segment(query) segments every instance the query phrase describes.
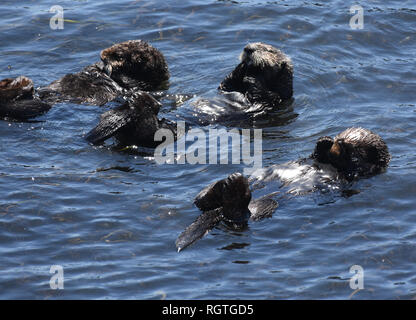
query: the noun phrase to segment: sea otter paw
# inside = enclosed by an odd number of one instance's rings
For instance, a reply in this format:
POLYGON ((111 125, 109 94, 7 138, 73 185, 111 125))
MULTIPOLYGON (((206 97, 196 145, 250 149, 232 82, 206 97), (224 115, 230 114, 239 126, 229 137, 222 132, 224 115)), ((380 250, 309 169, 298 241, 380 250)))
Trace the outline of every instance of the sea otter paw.
POLYGON ((196 197, 194 201, 195 205, 202 211, 206 211, 213 210, 220 207, 246 207, 251 198, 251 193, 249 189, 247 178, 240 173, 234 173, 226 178, 213 183, 201 191, 196 197))

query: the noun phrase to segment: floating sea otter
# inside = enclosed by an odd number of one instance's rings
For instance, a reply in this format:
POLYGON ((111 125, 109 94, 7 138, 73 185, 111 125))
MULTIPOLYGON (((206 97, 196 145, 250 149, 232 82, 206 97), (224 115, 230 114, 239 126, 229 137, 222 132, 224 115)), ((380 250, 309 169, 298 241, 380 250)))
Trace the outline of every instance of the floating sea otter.
POLYGON ((143 40, 130 40, 113 46, 102 51, 101 56, 102 61, 86 67, 80 72, 73 74, 68 74, 46 87, 39 89, 35 97, 33 83, 29 78, 22 76, 15 79, 5 79, 0 81, 0 116, 22 120, 26 120, 40 115, 48 111, 53 103, 67 100, 79 103, 102 105, 121 95, 129 95, 138 90, 145 90, 149 91, 166 88, 169 77, 168 66, 162 53, 143 40))
MULTIPOLYGON (((330 179, 340 179, 350 181, 357 178, 371 176, 383 172, 387 167, 390 160, 390 155, 387 146, 380 136, 367 129, 359 128, 349 128, 338 135, 333 139, 329 137, 323 137, 319 139, 312 155, 307 159, 303 159, 281 166, 277 165, 267 169, 253 180, 263 183, 272 180, 280 179, 286 186, 292 186, 292 193, 297 194, 311 192, 316 189, 317 183, 328 184, 330 179), (308 184, 310 180, 313 183, 303 188, 291 185, 301 182, 308 184)), ((176 239, 176 245, 179 251, 193 243, 222 221, 237 225, 247 223, 248 219, 259 220, 265 217, 270 217, 278 206, 277 202, 271 198, 274 193, 257 200, 251 200, 251 194, 248 179, 241 174, 236 173, 207 187, 198 194, 195 200, 196 206, 204 212, 176 239)))
POLYGON ((240 56, 240 63, 222 82, 218 88, 222 91, 229 92, 236 91, 244 94, 250 103, 254 104, 256 103, 273 107, 278 106, 282 101, 290 99, 293 94, 293 66, 290 58, 281 51, 270 45, 259 42, 246 45, 240 56))
MULTIPOLYGON (((206 124, 214 122, 229 123, 227 124, 243 121, 247 116, 247 114, 256 115, 262 114, 266 108, 274 108, 280 105, 282 102, 291 98, 293 94, 293 67, 290 58, 279 50, 270 45, 261 43, 251 43, 246 46, 241 56, 241 63, 224 80, 218 88, 225 94, 228 92, 238 92, 240 96, 243 95, 242 99, 235 101, 227 99, 213 101, 204 99, 200 99, 196 101, 196 108, 187 112, 182 112, 181 116, 183 119, 195 124, 206 124)), ((133 133, 133 128, 137 131, 144 131, 144 126, 146 126, 146 121, 141 121, 141 117, 136 117, 136 121, 130 122, 130 132, 133 133)), ((134 142, 134 134, 129 134, 130 141, 137 145, 142 145, 143 140, 139 136, 134 142)), ((108 56, 112 59, 102 58, 103 62, 108 65, 108 60, 115 60, 104 50, 102 56, 108 56)), ((150 141, 146 140, 146 145, 150 145, 150 141)), ((153 132, 151 127, 148 132, 153 132)), ((115 50, 110 48, 110 52, 115 50)))
POLYGON ((94 144, 99 144, 103 142, 107 139, 113 136, 123 145, 137 145, 147 147, 156 147, 160 142, 156 142, 154 138, 156 131, 163 128, 168 129, 175 133, 176 131, 173 125, 164 119, 160 120, 157 117, 161 104, 149 94, 142 91, 138 91, 128 97, 122 105, 106 112, 101 115, 99 124, 87 134, 85 138, 90 142, 94 144))
POLYGON ((42 101, 34 95, 34 89, 32 80, 23 76, 21 76, 14 79, 7 78, 0 81, 0 118, 9 118, 17 120, 28 120, 39 116, 47 112, 52 106, 42 101))
POLYGON ((101 56, 102 61, 86 67, 80 72, 73 74, 68 74, 60 79, 53 82, 47 87, 40 90, 42 98, 54 101, 61 101, 68 100, 80 103, 102 105, 114 99, 120 95, 133 91, 139 90, 150 91, 166 88, 169 77, 168 66, 162 53, 158 50, 146 42, 141 40, 132 40, 116 44, 102 51, 101 56))
POLYGON ((347 180, 353 180, 354 178, 374 175, 379 173, 386 169, 390 160, 390 155, 386 144, 379 135, 369 130, 361 128, 350 128, 338 134, 334 139, 327 137, 321 137, 317 143, 312 157, 321 163, 325 163, 330 164, 336 168, 347 180))
MULTIPOLYGON (((240 121, 249 113, 263 112, 265 107, 275 108, 285 100, 291 99, 293 92, 293 67, 290 58, 279 50, 270 45, 261 43, 250 43, 245 47, 241 57, 241 63, 224 80, 218 88, 223 92, 237 92, 241 95, 244 95, 241 108, 240 103, 230 101, 210 101, 202 99, 196 101, 196 109, 181 114, 185 120, 195 124, 195 116, 198 124, 207 124, 213 122, 232 123, 240 121), (252 108, 251 104, 254 104, 260 108, 252 108), (220 106, 215 105, 219 102, 220 106)), ((132 59, 129 54, 135 51, 121 43, 103 51, 101 55, 103 64, 102 69, 107 70, 112 79, 117 80, 118 85, 128 88, 138 84, 126 76, 126 60, 142 61, 136 58, 132 59), (124 58, 127 54, 129 59, 124 58), (122 67, 118 66, 121 62, 122 67)), ((146 65, 149 77, 145 79, 145 84, 154 83, 161 83, 168 78, 167 67, 163 67, 165 63, 162 55, 157 53, 153 47, 146 56, 154 56, 158 58, 146 65)), ((136 117, 134 122, 129 120, 129 139, 133 144, 143 146, 143 138, 133 135, 134 130, 138 132, 155 132, 151 126, 147 131, 144 127, 149 124, 145 118, 136 117)), ((109 92, 110 97, 116 94, 117 90, 110 86, 103 86, 104 93, 100 93, 97 97, 92 97, 92 101, 104 97, 104 102, 110 99, 105 95, 109 92)), ((66 76, 57 83, 62 83, 74 76, 77 83, 84 72, 80 74, 66 76)), ((119 116, 120 127, 125 126, 123 118, 119 116)), ((103 119, 109 116, 105 113, 97 130, 102 127, 103 119)), ((85 92, 85 86, 79 86, 81 93, 85 92)), ((102 136, 111 137, 111 130, 102 136)), ((146 146, 151 145, 150 141, 146 138, 146 146)), ((141 51, 144 43, 138 42, 141 51)), ((105 77, 99 77, 101 82, 105 77)), ((94 139, 87 139, 94 143, 94 139)), ((70 88, 69 84, 64 86, 70 88)), ((125 143, 127 139, 122 139, 125 143)), ((158 143, 153 143, 155 147, 158 143)))
POLYGON ((240 56, 241 61, 235 68, 221 83, 218 88, 221 94, 212 98, 197 98, 190 101, 190 109, 184 116, 188 122, 193 122, 199 125, 207 125, 213 123, 221 123, 229 126, 250 127, 266 116, 276 118, 277 122, 281 114, 276 114, 275 110, 291 112, 291 107, 293 92, 293 66, 290 58, 282 52, 271 45, 258 42, 247 44, 240 56))

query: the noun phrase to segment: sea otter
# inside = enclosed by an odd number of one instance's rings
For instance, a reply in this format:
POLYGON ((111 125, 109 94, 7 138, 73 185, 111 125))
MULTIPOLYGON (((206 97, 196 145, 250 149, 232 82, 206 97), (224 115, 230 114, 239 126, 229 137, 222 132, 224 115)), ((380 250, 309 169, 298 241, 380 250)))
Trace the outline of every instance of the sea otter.
POLYGON ((0 118, 9 118, 17 120, 28 120, 46 113, 52 106, 42 101, 34 95, 34 88, 32 80, 24 76, 20 76, 14 79, 8 78, 0 81, 0 118))
POLYGON ((161 52, 143 40, 132 40, 117 44, 109 48, 102 51, 101 56, 107 74, 123 88, 150 91, 166 88, 166 83, 170 76, 166 60, 161 52))
POLYGON ((189 123, 205 126, 214 123, 220 123, 230 127, 252 127, 266 118, 281 122, 281 112, 291 113, 290 117, 284 117, 292 119, 298 115, 292 114, 293 78, 293 66, 290 58, 279 50, 268 44, 258 42, 247 44, 240 56, 241 61, 237 66, 221 83, 218 88, 220 94, 210 98, 194 97, 178 110, 181 116, 189 123))
POLYGON ((113 136, 117 139, 120 144, 125 145, 135 145, 147 147, 155 147, 161 142, 156 142, 154 138, 156 131, 162 128, 169 129, 175 134, 176 132, 175 127, 165 119, 159 120, 157 117, 161 104, 148 93, 142 91, 138 91, 125 98, 124 103, 120 106, 106 112, 101 115, 99 124, 86 135, 86 140, 94 144, 99 144, 113 136))
POLYGON ((387 145, 380 136, 369 130, 361 128, 350 128, 338 134, 334 139, 327 137, 321 137, 317 142, 314 151, 310 157, 280 165, 275 165, 254 173, 249 180, 240 173, 235 173, 227 178, 211 184, 198 194, 195 200, 196 206, 204 212, 177 238, 176 245, 179 251, 193 243, 222 221, 232 222, 238 224, 244 223, 249 217, 253 220, 258 220, 271 216, 278 206, 277 202, 271 198, 277 193, 270 194, 257 200, 251 200, 250 184, 252 189, 256 189, 260 185, 273 180, 280 180, 284 186, 289 187, 288 194, 295 195, 307 193, 339 183, 332 180, 344 180, 348 182, 356 178, 367 177, 383 172, 389 164, 390 156, 387 145))
POLYGON ((353 180, 354 178, 374 175, 379 173, 386 169, 390 160, 390 155, 386 144, 379 135, 367 129, 361 128, 350 128, 337 135, 334 139, 326 136, 319 139, 317 143, 312 157, 321 163, 325 163, 330 164, 336 168, 348 180, 353 180))
POLYGON ((80 72, 73 74, 68 74, 60 79, 53 82, 47 87, 39 89, 39 95, 44 101, 59 102, 68 101, 76 103, 82 103, 94 105, 103 105, 119 96, 123 94, 123 88, 107 75, 104 70, 104 64, 101 62, 86 67, 80 72))
POLYGON ((140 90, 149 91, 161 89, 166 89, 169 76, 168 66, 162 53, 158 50, 143 40, 132 40, 119 43, 101 51, 101 62, 85 67, 82 71, 74 74, 68 74, 60 79, 53 82, 47 87, 40 89, 39 93, 44 100, 63 101, 68 100, 80 103, 84 103, 96 105, 102 105, 114 99, 118 96, 130 91, 140 90))
POLYGON ((218 88, 223 92, 241 92, 249 102, 253 104, 259 104, 273 108, 279 106, 285 100, 290 99, 293 95, 293 65, 290 58, 281 51, 274 47, 268 44, 259 42, 247 44, 240 56, 240 62, 237 66, 222 82, 218 88))

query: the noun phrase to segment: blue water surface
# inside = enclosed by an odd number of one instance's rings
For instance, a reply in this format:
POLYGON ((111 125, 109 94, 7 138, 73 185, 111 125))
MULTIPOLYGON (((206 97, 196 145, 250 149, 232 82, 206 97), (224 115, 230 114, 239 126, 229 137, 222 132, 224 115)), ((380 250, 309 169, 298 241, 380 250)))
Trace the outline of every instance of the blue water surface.
MULTIPOLYGON (((277 120, 261 123, 263 131, 263 167, 310 155, 319 136, 336 134, 350 126, 361 126, 379 133, 389 146, 393 158, 386 173, 357 182, 352 186, 359 193, 349 197, 335 195, 325 202, 317 195, 295 197, 280 206, 272 218, 249 224, 248 230, 238 231, 217 228, 204 238, 182 252, 176 253, 175 238, 200 214, 193 204, 194 196, 208 184, 245 168, 245 164, 211 165, 171 164, 157 165, 151 150, 120 152, 108 147, 93 147, 82 138, 96 123, 104 108, 66 103, 57 104, 38 121, 27 123, 0 121, 0 299, 395 299, 416 298, 416 187, 415 183, 416 109, 415 39, 416 5, 414 1, 286 1, 204 1, 200 0, 178 1, 142 0, 98 1, 2 0, 0 4, 0 79, 26 75, 39 87, 99 60, 99 51, 113 44, 131 39, 145 39, 163 52, 169 65, 171 76, 169 93, 214 97, 219 83, 237 64, 239 53, 248 42, 262 41, 280 48, 292 58, 295 68, 293 108, 277 120), (64 270, 64 290, 52 290, 49 285, 51 265, 61 265, 64 270), (359 264, 364 270, 364 290, 356 291, 350 288, 350 268, 359 264), (64 7, 64 30, 51 30, 49 22, 54 13, 48 11, 54 4, 64 7), (360 4, 364 11, 364 29, 350 29, 350 6, 360 4)), ((184 110, 166 101, 160 113, 172 118, 184 110)))

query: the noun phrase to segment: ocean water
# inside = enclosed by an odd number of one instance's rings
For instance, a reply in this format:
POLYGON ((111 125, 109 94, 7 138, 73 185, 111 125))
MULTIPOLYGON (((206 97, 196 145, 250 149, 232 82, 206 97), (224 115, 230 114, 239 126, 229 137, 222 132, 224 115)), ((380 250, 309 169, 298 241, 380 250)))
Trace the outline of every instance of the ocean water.
MULTIPOLYGON (((388 145, 393 158, 386 173, 353 183, 353 196, 311 194, 284 201, 271 218, 251 223, 246 230, 239 231, 217 228, 183 252, 176 253, 175 239, 200 213, 193 203, 194 196, 209 183, 246 168, 246 164, 156 164, 152 150, 120 152, 110 147, 93 147, 82 138, 97 122, 98 117, 106 108, 65 103, 56 104, 48 113, 32 122, 0 121, 0 299, 387 299, 411 299, 416 297, 416 187, 415 183, 416 109, 415 39, 416 5, 415 1, 253 1, 158 1, 96 1, 2 0, 0 4, 0 78, 27 75, 39 87, 99 60, 99 51, 113 44, 131 39, 145 39, 164 53, 171 72, 169 93, 214 98, 220 81, 236 66, 241 49, 249 42, 262 41, 278 47, 291 57, 295 67, 293 104, 289 110, 254 125, 263 130, 262 166, 266 167, 309 156, 319 136, 334 135, 351 126, 361 126, 378 132, 388 145), (49 23, 54 14, 48 11, 54 4, 64 7, 64 30, 52 30, 49 23), (350 287, 352 265, 360 265, 364 271, 364 289, 355 290, 350 287), (61 265, 64 271, 64 290, 51 290, 52 265, 61 265), (364 10, 364 29, 352 29, 350 7, 359 4, 364 10)), ((164 101, 161 114, 171 118, 189 111, 185 105, 164 101)))

